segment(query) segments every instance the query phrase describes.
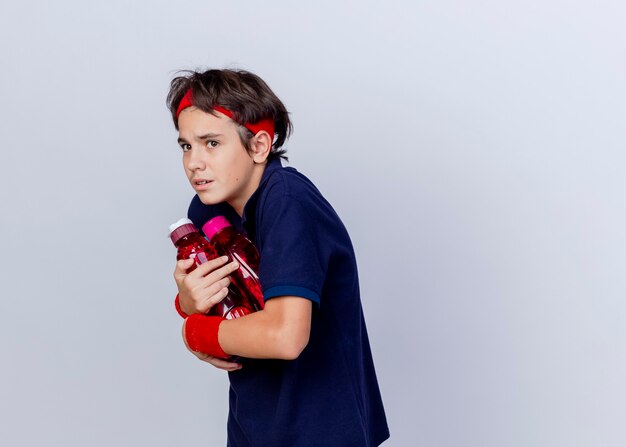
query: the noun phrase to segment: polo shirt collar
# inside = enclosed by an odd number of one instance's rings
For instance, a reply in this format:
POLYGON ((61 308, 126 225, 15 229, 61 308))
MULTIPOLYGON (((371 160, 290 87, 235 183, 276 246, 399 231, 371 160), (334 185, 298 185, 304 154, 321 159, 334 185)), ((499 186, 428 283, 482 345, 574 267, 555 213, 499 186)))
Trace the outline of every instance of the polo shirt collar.
POLYGON ((249 228, 245 223, 250 220, 254 221, 254 217, 258 200, 261 193, 264 188, 264 186, 271 174, 275 171, 282 168, 282 163, 280 158, 271 160, 267 163, 260 182, 257 188, 245 204, 243 210, 241 223, 248 232, 249 228))

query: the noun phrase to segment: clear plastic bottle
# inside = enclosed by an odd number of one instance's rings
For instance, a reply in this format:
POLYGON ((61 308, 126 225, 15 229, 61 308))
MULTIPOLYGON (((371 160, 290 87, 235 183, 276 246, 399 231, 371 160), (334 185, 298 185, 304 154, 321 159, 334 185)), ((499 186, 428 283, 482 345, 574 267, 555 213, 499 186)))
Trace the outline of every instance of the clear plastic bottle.
POLYGON ((230 260, 236 260, 240 265, 239 269, 231 274, 232 281, 239 289, 241 293, 247 295, 251 306, 256 310, 261 310, 264 305, 263 294, 260 282, 257 274, 260 262, 260 256, 254 244, 243 234, 236 230, 224 216, 217 216, 204 224, 202 230, 219 255, 228 255, 230 260))
MULTIPOLYGON (((177 260, 193 258, 195 262, 187 271, 188 273, 194 270, 198 265, 221 256, 216 250, 199 232, 191 220, 184 218, 169 226, 170 238, 174 244, 178 249, 177 260)), ((219 316, 229 319, 237 318, 258 310, 256 306, 251 306, 247 295, 241 293, 240 288, 231 281, 228 295, 219 303, 211 308, 207 315, 219 316)))

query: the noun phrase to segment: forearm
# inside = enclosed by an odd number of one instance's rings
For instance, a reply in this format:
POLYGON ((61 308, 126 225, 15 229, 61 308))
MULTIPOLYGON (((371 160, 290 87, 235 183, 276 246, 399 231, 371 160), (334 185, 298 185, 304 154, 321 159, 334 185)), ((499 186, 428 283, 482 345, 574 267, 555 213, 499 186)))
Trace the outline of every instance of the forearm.
POLYGON ((225 358, 229 355, 234 355, 251 358, 296 359, 308 342, 310 331, 312 307, 311 301, 300 297, 284 296, 271 299, 266 304, 264 310, 232 320, 221 320, 217 317, 209 317, 202 315, 193 315, 186 319, 183 328, 185 340, 191 350, 225 358))
MULTIPOLYGON (((223 321, 219 327, 218 338, 220 345, 224 351, 230 354, 250 358, 267 358, 291 360, 297 358, 308 342, 310 330, 310 311, 302 314, 295 312, 274 312, 269 308, 246 316, 242 318, 223 321)), ((298 303, 310 308, 311 304, 308 300, 302 299, 303 303, 298 303)))

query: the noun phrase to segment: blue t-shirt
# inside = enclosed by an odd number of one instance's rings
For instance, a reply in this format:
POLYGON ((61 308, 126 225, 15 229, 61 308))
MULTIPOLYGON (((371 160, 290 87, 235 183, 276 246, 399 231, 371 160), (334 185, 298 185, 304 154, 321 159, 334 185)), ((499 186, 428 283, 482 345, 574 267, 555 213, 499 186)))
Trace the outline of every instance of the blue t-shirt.
POLYGON ((260 251, 259 276, 266 302, 273 297, 289 295, 307 298, 314 302, 309 343, 296 360, 246 359, 242 369, 230 373, 228 447, 376 447, 390 436, 370 349, 360 298, 356 259, 349 236, 339 217, 311 181, 292 167, 283 167, 279 159, 268 162, 259 186, 245 205, 242 218, 226 203, 205 206, 195 195, 189 208, 188 216, 198 228, 215 215, 224 215, 236 228, 245 232, 260 251))

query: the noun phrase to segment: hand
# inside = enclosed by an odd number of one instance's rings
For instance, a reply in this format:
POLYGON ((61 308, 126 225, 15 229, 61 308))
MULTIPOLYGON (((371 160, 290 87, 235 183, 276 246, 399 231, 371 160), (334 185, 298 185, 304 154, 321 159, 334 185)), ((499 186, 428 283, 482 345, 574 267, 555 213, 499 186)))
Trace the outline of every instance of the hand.
POLYGON ((191 350, 187 342, 185 334, 186 319, 182 327, 182 334, 183 340, 187 349, 199 359, 208 363, 219 369, 221 369, 230 372, 238 370, 242 368, 242 365, 238 363, 230 362, 226 360, 208 355, 204 353, 191 350))
POLYGON ((236 371, 242 368, 241 364, 230 362, 226 360, 208 355, 200 352, 190 351, 195 355, 201 360, 206 362, 210 364, 219 369, 221 369, 229 372, 236 371))
POLYGON ((194 263, 194 259, 178 260, 174 273, 174 278, 178 288, 180 306, 182 311, 189 315, 196 313, 207 313, 214 305, 218 303, 227 296, 230 279, 228 275, 235 271, 240 265, 235 261, 224 265, 228 258, 226 257, 220 257, 204 263, 200 265, 190 273, 186 272, 194 263))

